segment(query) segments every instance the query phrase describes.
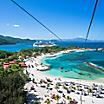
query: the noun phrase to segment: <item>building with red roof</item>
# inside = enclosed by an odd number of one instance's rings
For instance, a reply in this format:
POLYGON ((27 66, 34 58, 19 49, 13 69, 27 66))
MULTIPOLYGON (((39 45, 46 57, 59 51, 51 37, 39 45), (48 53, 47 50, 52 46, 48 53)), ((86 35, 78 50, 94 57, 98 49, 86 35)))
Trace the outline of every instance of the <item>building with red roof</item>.
POLYGON ((8 62, 11 64, 14 64, 18 61, 15 60, 13 60, 8 62))
POLYGON ((10 64, 8 63, 4 63, 3 66, 4 70, 5 69, 9 68, 10 64))
POLYGON ((19 64, 22 68, 26 68, 28 66, 24 63, 26 62, 19 62, 19 64))

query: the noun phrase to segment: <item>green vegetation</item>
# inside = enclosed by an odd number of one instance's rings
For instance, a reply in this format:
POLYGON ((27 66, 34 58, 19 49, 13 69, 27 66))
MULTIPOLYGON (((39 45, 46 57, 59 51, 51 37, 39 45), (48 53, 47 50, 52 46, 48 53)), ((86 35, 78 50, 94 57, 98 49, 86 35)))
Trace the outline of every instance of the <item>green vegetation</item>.
POLYGON ((39 48, 35 48, 22 50, 19 52, 19 55, 23 57, 30 56, 36 56, 41 54, 44 53, 44 54, 49 53, 54 53, 67 49, 62 47, 56 46, 52 46, 54 47, 49 47, 39 48))
POLYGON ((14 52, 9 52, 0 50, 0 66, 3 62, 7 62, 15 59, 18 59, 18 53, 14 52))
POLYGON ((0 51, 0 64, 1 66, 4 62, 8 62, 14 60, 14 59, 18 61, 21 61, 25 58, 31 57, 35 57, 42 54, 42 53, 46 54, 47 53, 52 53, 50 54, 56 53, 60 51, 66 50, 69 49, 74 49, 79 48, 75 46, 71 46, 66 48, 57 46, 52 46, 54 47, 50 47, 38 48, 26 49, 19 51, 21 52, 14 52, 0 51))
POLYGON ((4 70, 1 66, 0 69, 0 104, 23 104, 25 102, 26 98, 25 99, 26 94, 23 90, 23 85, 24 87, 25 82, 27 79, 25 75, 23 75, 22 70, 18 65, 12 65, 8 70, 4 70))
POLYGON ((4 70, 2 66, 4 62, 6 62, 16 59, 18 59, 18 53, 7 52, 5 51, 0 51, 0 104, 23 104, 25 101, 25 95, 26 95, 24 91, 23 92, 23 87, 25 83, 25 82, 27 79, 25 75, 24 75, 22 71, 24 70, 17 64, 11 64, 8 69, 4 70))
POLYGON ((0 51, 0 59, 3 59, 8 57, 12 55, 13 53, 5 51, 0 51))
POLYGON ((60 98, 60 97, 61 96, 57 95, 55 97, 55 101, 56 99, 58 104, 60 98))
POLYGON ((51 104, 50 98, 49 100, 48 97, 44 103, 47 104, 51 104))
POLYGON ((67 47, 67 49, 78 49, 80 47, 76 46, 71 46, 67 47))
MULTIPOLYGON (((26 97, 26 93, 23 91, 23 87, 25 83, 27 80, 26 74, 25 76, 22 71, 24 70, 18 65, 18 62, 23 60, 24 58, 28 57, 32 57, 32 56, 34 57, 38 55, 41 55, 42 53, 46 54, 47 53, 52 53, 50 54, 56 53, 60 51, 66 50, 68 49, 77 48, 75 47, 71 47, 65 48, 57 46, 52 46, 54 47, 50 47, 38 48, 37 50, 37 48, 22 50, 19 52, 14 52, 0 51, 0 104, 24 104, 25 100, 26 100, 25 95, 26 97), (16 62, 17 63, 12 64, 8 67, 9 68, 4 70, 3 67, 2 68, 4 62, 8 62, 14 60, 15 58, 16 62)), ((48 98, 45 103, 48 104, 50 104, 50 100, 48 98)), ((57 96, 56 97, 57 103, 60 98, 61 97, 57 96)), ((65 86, 62 87, 65 89, 67 89, 67 87, 65 86)), ((60 88, 58 87, 60 86, 56 86, 56 89, 60 88)), ((37 104, 40 102, 33 102, 37 104)))

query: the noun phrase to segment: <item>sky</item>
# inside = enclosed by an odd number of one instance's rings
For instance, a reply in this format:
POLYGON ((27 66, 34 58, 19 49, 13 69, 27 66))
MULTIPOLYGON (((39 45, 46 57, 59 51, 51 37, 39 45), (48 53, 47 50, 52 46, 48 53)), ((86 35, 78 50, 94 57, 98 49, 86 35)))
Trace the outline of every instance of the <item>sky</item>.
MULTIPOLYGON (((96 0, 14 0, 30 13, 43 23, 45 25, 58 35, 59 37, 63 39, 67 39, 78 38, 78 37, 82 38, 83 37, 84 39, 87 32, 87 30, 91 17, 95 1, 96 0)), ((0 35, 10 36, 15 37, 23 38, 36 39, 58 39, 54 36, 38 23, 35 21, 30 17, 14 4, 10 1, 12 0, 0 0, 0 35)), ((104 0, 99 0, 98 5, 93 23, 91 29, 89 36, 89 39, 98 40, 104 40, 104 0)))

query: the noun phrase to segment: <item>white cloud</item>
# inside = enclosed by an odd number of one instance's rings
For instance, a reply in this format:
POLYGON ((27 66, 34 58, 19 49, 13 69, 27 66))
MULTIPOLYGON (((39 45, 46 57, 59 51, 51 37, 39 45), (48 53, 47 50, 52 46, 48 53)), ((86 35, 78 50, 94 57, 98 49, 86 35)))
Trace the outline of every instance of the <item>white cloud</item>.
POLYGON ((16 28, 20 27, 20 25, 14 24, 13 27, 17 27, 16 28))

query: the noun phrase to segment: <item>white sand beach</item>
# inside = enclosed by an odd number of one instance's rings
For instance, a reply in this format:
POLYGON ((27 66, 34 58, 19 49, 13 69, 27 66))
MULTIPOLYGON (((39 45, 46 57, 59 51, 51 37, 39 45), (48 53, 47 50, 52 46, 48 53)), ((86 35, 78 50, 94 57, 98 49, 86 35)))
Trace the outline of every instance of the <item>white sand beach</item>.
MULTIPOLYGON (((45 54, 47 55, 42 54, 42 55, 35 58, 34 57, 25 60, 26 65, 28 66, 26 70, 24 70, 24 73, 29 75, 29 78, 31 78, 31 81, 25 84, 24 88, 27 89, 28 93, 32 93, 34 96, 34 94, 39 96, 41 104, 45 104, 44 102, 48 100, 46 99, 49 99, 51 103, 49 104, 56 104, 57 102, 65 102, 62 104, 67 104, 70 102, 67 100, 67 96, 70 96, 72 101, 75 99, 78 103, 72 103, 75 104, 104 104, 104 94, 102 94, 101 95, 98 93, 96 93, 100 90, 103 92, 103 90, 101 90, 102 89, 104 88, 104 84, 103 79, 101 81, 100 79, 92 81, 82 80, 68 78, 64 78, 60 76, 59 77, 50 75, 49 74, 45 74, 38 70, 36 69, 41 69, 42 67, 45 71, 47 67, 46 66, 41 64, 42 57, 43 58, 49 56, 55 56, 63 53, 67 53, 71 51, 76 51, 74 50, 65 50, 67 51, 63 51, 50 55, 52 54, 45 54), (87 90, 92 89, 92 87, 97 88, 97 92, 95 89, 94 91, 96 92, 90 93, 89 94, 87 90), (58 101, 53 98, 52 99, 53 94, 60 96, 60 99, 58 101), (71 90, 72 90, 73 86, 77 87, 74 92, 69 93, 66 91, 71 90), (82 91, 77 90, 79 85, 82 89, 82 91), (58 90, 56 87, 58 82, 59 84, 60 82, 60 86, 58 86, 58 90), (85 94, 86 92, 86 97, 83 93, 82 95, 83 90, 85 94), (47 79, 51 80, 50 81, 50 83, 49 83, 47 79), (35 90, 31 90, 32 86, 34 89, 35 90), (88 88, 83 88, 86 86, 88 86, 88 88), (99 97, 95 96, 98 95, 99 95, 99 97), (61 92, 63 93, 59 93, 59 91, 61 92), (103 98, 100 98, 101 96, 103 98), (65 88, 62 87, 64 86, 65 88), (92 94, 94 93, 95 95, 92 94), (72 87, 69 87, 70 86, 72 87)), ((83 50, 78 50, 81 51, 83 50)), ((60 104, 62 103, 58 103, 60 104)))

